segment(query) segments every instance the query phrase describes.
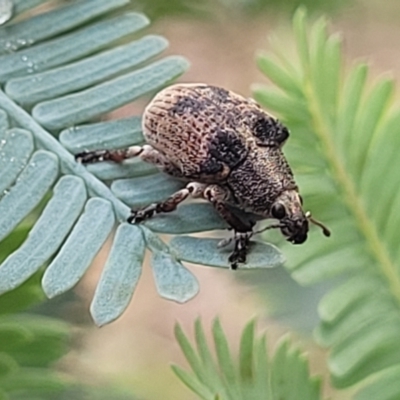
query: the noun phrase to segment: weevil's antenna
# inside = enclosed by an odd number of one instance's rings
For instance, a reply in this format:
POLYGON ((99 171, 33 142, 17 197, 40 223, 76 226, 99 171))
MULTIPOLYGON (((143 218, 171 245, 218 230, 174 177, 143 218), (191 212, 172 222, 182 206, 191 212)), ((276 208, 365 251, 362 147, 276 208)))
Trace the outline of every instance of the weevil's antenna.
POLYGON ((317 226, 319 226, 322 230, 324 235, 328 237, 332 234, 331 233, 329 229, 322 223, 320 221, 316 220, 312 217, 311 212, 310 213, 309 211, 305 213, 306 218, 312 223, 317 226))
POLYGON ((267 226, 257 231, 253 232, 253 235, 261 233, 267 230, 272 229, 282 228, 285 225, 281 224, 273 224, 268 226, 267 226))

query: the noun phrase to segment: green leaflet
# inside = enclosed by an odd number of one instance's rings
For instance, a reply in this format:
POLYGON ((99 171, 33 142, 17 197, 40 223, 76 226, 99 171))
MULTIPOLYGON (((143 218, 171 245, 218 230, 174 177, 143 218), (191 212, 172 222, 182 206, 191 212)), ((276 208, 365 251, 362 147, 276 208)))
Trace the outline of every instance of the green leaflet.
POLYGON ((0 330, 2 337, 2 343, 7 343, 8 348, 2 348, 2 351, 9 355, 20 365, 44 368, 48 366, 53 362, 61 357, 65 353, 67 346, 67 340, 69 336, 69 328, 66 323, 55 319, 37 315, 21 314, 23 315, 2 316, 0 319, 0 330))
POLYGON ((399 366, 395 366, 388 370, 385 375, 373 381, 367 385, 356 394, 355 400, 372 400, 376 399, 385 400, 392 400, 396 399, 400 397, 400 387, 398 383, 399 370, 399 366))
MULTIPOLYGON (((0 308, 0 314, 11 314, 20 312, 29 307, 31 307, 43 301, 45 297, 40 284, 39 274, 36 274, 27 280, 17 288, 1 295, 0 308)), ((20 234, 21 229, 17 229, 2 243, 6 243, 9 241, 16 240, 20 234)))
POLYGON ((309 399, 316 399, 320 397, 321 383, 319 378, 310 378, 308 371, 308 362, 304 355, 297 349, 291 348, 287 340, 280 341, 280 343, 272 359, 271 372, 272 399, 297 399, 300 392, 302 397, 309 399))
POLYGON ((18 365, 14 359, 10 356, 4 353, 0 355, 0 379, 4 376, 8 375, 18 370, 18 365))
MULTIPOLYGON (((69 326, 63 322, 50 318, 37 315, 22 314, 9 316, 5 315, 0 317, 0 378, 1 394, 7 399, 18 393, 24 398, 49 398, 58 394, 72 384, 48 367, 66 353, 69 336, 69 326)), ((20 290, 20 295, 25 296, 25 292, 20 290)), ((1 305, 4 296, 0 300, 1 305)))

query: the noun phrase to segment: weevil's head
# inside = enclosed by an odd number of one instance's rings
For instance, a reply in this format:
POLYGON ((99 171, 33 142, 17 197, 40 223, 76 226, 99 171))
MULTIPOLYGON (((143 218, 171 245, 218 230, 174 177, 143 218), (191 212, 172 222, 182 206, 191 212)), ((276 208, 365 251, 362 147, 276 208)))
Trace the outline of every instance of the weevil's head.
POLYGON ((279 220, 279 227, 282 233, 287 239, 289 241, 294 244, 300 244, 306 241, 309 228, 309 221, 306 214, 303 212, 302 205, 302 199, 296 190, 287 190, 280 194, 271 207, 270 212, 271 217, 279 220))
POLYGON ((306 241, 309 228, 309 222, 320 227, 324 235, 328 237, 331 235, 330 230, 323 224, 312 217, 310 212, 304 213, 302 206, 303 202, 301 197, 296 190, 288 190, 281 193, 274 202, 270 210, 270 217, 274 218, 279 220, 279 224, 268 227, 266 229, 279 227, 283 235, 293 244, 301 244, 306 241))

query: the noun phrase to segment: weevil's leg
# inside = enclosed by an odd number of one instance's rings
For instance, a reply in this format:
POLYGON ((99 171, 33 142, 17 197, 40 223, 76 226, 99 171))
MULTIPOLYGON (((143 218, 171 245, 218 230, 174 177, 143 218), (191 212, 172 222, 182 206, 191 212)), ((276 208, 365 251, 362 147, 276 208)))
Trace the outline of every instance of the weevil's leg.
POLYGON ((231 269, 236 270, 238 266, 238 263, 245 263, 246 261, 249 245, 250 239, 252 235, 252 231, 250 232, 239 232, 235 231, 234 240, 234 250, 228 259, 231 264, 231 269))
POLYGON ((233 210, 226 205, 230 197, 229 191, 222 187, 214 184, 206 187, 202 196, 211 203, 221 216, 235 231, 240 232, 252 232, 252 229, 255 224, 254 222, 249 220, 245 220, 237 215, 233 210))
POLYGON ((186 187, 176 192, 169 197, 165 201, 158 203, 154 203, 142 209, 136 211, 132 210, 130 217, 128 219, 128 223, 138 223, 153 216, 154 214, 159 213, 166 212, 170 212, 176 209, 178 205, 190 196, 194 198, 202 196, 203 192, 207 185, 195 182, 192 182, 188 184, 187 183, 186 187))
POLYGON ((130 158, 139 157, 144 161, 152 164, 158 167, 162 171, 170 175, 181 179, 183 176, 182 172, 168 161, 164 155, 149 145, 146 144, 142 146, 132 146, 126 149, 114 150, 99 150, 87 152, 83 152, 75 155, 76 160, 85 164, 107 161, 112 161, 118 163, 130 158))
POLYGON ((231 209, 226 206, 226 202, 230 196, 229 192, 220 186, 216 185, 209 185, 204 191, 203 196, 212 203, 215 208, 221 216, 234 230, 234 239, 235 245, 233 253, 230 255, 229 260, 232 269, 237 269, 239 263, 245 263, 250 239, 253 233, 254 222, 249 220, 245 220, 234 213, 231 209))
POLYGON ((121 162, 126 159, 135 157, 140 155, 144 150, 144 146, 132 146, 124 149, 112 150, 103 150, 87 151, 79 153, 75 155, 75 159, 79 162, 86 164, 107 161, 121 162))

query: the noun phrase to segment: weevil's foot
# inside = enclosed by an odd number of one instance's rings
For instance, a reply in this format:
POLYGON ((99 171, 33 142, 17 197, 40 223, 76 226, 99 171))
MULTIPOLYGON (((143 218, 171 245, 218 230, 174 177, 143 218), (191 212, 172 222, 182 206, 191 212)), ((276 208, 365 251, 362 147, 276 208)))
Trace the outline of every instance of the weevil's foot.
POLYGON ((235 247, 233 253, 229 257, 229 262, 231 266, 231 269, 236 270, 239 263, 245 263, 246 261, 250 240, 253 233, 252 231, 248 232, 235 232, 235 236, 234 239, 235 243, 235 247))
POLYGON ((154 207, 150 206, 149 207, 139 210, 131 210, 131 215, 128 217, 127 222, 131 224, 135 224, 140 223, 147 219, 151 218, 154 215, 155 211, 154 207))
POLYGON ((238 264, 241 263, 245 263, 246 261, 247 253, 247 249, 237 250, 235 249, 233 253, 229 256, 229 259, 228 259, 232 270, 236 270, 238 268, 238 264))
POLYGON ((99 162, 106 160, 107 158, 108 151, 106 150, 99 150, 95 151, 86 151, 79 153, 75 155, 75 160, 83 164, 87 164, 99 162))

